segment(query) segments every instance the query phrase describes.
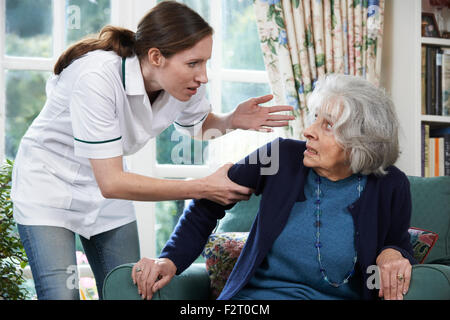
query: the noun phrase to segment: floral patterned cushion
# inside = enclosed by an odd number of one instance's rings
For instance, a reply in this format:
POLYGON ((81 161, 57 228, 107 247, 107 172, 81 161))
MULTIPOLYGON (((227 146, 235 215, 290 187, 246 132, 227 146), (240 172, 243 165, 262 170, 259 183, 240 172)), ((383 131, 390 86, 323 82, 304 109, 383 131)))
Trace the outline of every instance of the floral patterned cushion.
POLYGON ((408 229, 410 236, 410 240, 413 247, 414 253, 414 258, 421 264, 424 262, 430 251, 436 242, 438 238, 438 234, 427 230, 413 227, 408 229))
POLYGON ((220 294, 233 268, 248 237, 248 232, 225 232, 223 233, 211 234, 201 256, 206 258, 206 268, 210 278, 212 293, 212 298, 216 299, 220 294))

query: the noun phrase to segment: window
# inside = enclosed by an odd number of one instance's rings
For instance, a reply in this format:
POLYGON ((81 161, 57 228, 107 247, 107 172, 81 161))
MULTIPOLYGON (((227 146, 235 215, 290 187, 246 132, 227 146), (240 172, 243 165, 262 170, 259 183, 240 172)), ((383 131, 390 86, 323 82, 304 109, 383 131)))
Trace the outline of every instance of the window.
MULTIPOLYGON (((21 139, 32 122, 40 112, 45 103, 45 84, 52 72, 54 64, 62 51, 70 44, 89 34, 98 32, 102 26, 111 22, 111 0, 86 1, 82 0, 0 0, 0 41, 0 64, 2 68, 0 75, 0 96, 1 114, 5 116, 1 121, 4 140, 0 142, 2 158, 14 159, 21 139)), ((93 296, 97 293, 89 279, 92 275, 90 268, 81 268, 80 277, 85 297, 93 296)), ((77 241, 77 256, 80 261, 83 248, 77 241)), ((33 296, 34 287, 30 279, 26 286, 33 296)), ((31 279, 31 273, 27 269, 25 273, 31 279)))
MULTIPOLYGON (((238 104, 250 98, 271 93, 261 51, 253 5, 253 0, 240 0, 236 1, 218 0, 186 0, 178 2, 183 2, 199 13, 214 29, 214 40, 212 57, 208 64, 208 97, 215 113, 227 113, 235 109, 238 104)), ((249 132, 238 130, 216 139, 205 142, 199 142, 191 139, 190 148, 180 148, 183 138, 177 133, 172 125, 156 139, 155 151, 157 155, 152 175, 161 178, 184 179, 205 176, 213 172, 221 165, 227 162, 236 162, 260 146, 274 139, 274 135, 265 133, 249 132), (187 157, 182 151, 190 153, 187 157), (180 157, 185 160, 181 164, 180 157)), ((183 210, 183 201, 169 201, 156 204, 155 208, 156 256, 160 252, 183 210)))
POLYGON ((2 27, 4 31, 2 35, 4 51, 1 55, 2 63, 2 76, 5 85, 0 88, 5 94, 5 138, 3 152, 7 158, 14 159, 21 139, 28 127, 41 110, 45 102, 45 84, 52 71, 54 63, 64 48, 88 34, 98 32, 102 26, 111 22, 111 0, 86 1, 80 0, 38 0, 34 1, 24 0, 2 0, 1 4, 4 11, 5 17, 2 27))
MULTIPOLYGON (((112 0, 0 0, 0 108, 0 126, 0 150, 2 158, 14 159, 21 139, 34 118, 38 115, 45 102, 45 85, 56 61, 65 48, 86 35, 98 32, 103 26, 110 23, 135 30, 139 20, 158 0, 134 0, 130 1, 112 0)), ((181 0, 201 15, 214 27, 214 42, 212 58, 208 64, 209 83, 207 84, 208 96, 215 112, 230 112, 240 103, 250 98, 271 93, 261 53, 252 0, 181 0)), ((157 138, 136 154, 126 158, 131 171, 158 178, 181 179, 199 178, 212 173, 222 164, 237 161, 260 146, 275 138, 275 134, 249 132, 238 130, 217 139, 203 142, 190 139, 190 154, 182 154, 187 150, 180 150, 176 162, 173 155, 183 138, 171 126, 157 138)), ((142 256, 153 257, 157 256, 168 238, 185 206, 187 201, 135 202, 142 256)))

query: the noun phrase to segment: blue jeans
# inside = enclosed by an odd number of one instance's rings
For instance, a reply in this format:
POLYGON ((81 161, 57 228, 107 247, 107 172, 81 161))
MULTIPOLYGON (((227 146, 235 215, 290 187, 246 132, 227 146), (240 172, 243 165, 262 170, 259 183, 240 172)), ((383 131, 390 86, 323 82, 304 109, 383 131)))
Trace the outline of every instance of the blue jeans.
MULTIPOLYGON (((78 277, 76 270, 75 233, 67 229, 60 227, 22 225, 18 224, 18 230, 28 258, 34 281, 38 300, 79 300, 78 277)), ((104 280, 108 272, 117 266, 126 263, 136 262, 140 259, 138 234, 136 221, 117 228, 94 236, 88 240, 80 235, 80 239, 92 270, 95 277, 99 298, 102 299, 102 289, 104 280)))

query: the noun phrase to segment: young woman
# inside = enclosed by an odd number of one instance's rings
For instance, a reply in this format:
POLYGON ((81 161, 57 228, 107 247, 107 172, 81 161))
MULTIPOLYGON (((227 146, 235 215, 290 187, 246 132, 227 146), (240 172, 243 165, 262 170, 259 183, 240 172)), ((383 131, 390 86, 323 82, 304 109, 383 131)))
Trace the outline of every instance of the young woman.
POLYGON ((249 100, 239 105, 234 112, 224 115, 213 114, 205 96, 206 64, 211 55, 213 30, 199 15, 184 5, 171 1, 165 1, 154 7, 140 22, 136 32, 110 26, 103 28, 98 37, 81 41, 66 50, 56 63, 53 76, 47 83, 47 101, 42 111, 30 127, 21 142, 14 166, 12 193, 15 219, 29 260, 39 299, 78 299, 78 290, 69 267, 76 264, 75 249, 75 234, 79 234, 95 277, 100 298, 104 278, 109 271, 118 265, 139 260, 139 246, 135 215, 132 201, 159 201, 181 199, 204 198, 224 205, 248 198, 252 190, 234 183, 225 176, 230 165, 226 165, 210 176, 198 180, 180 181, 153 178, 127 172, 123 157, 137 152, 150 140, 172 124, 179 130, 201 138, 201 133, 213 128, 225 133, 230 129, 271 130, 267 127, 284 126, 293 116, 270 115, 274 112, 293 110, 287 106, 264 108, 258 105, 272 99, 270 95, 249 100))

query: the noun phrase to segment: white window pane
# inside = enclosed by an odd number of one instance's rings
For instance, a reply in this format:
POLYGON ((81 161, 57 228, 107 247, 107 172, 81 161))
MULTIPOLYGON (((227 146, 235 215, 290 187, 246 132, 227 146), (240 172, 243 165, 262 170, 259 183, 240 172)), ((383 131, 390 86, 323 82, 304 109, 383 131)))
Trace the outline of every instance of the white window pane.
MULTIPOLYGON (((179 0, 177 1, 185 4, 198 13, 204 19, 209 23, 210 21, 210 0, 179 0)), ((157 0, 157 3, 164 1, 165 0, 157 0)))
MULTIPOLYGON (((156 256, 159 256, 166 243, 184 210, 186 203, 188 203, 183 200, 176 201, 166 201, 156 202, 155 208, 156 222, 155 226, 156 238, 156 256)), ((195 262, 196 263, 206 261, 203 257, 199 256, 195 262)))
MULTIPOLYGON (((203 165, 207 162, 208 156, 208 142, 196 140, 187 136, 183 136, 177 131, 173 125, 172 125, 156 137, 156 147, 157 153, 156 157, 157 163, 162 164, 185 165, 203 165)), ((209 100, 210 92, 210 85, 206 84, 206 96, 209 100)))
POLYGON ((179 218, 183 212, 185 204, 184 200, 180 200, 176 201, 164 201, 156 202, 155 207, 156 225, 155 223, 156 241, 156 255, 158 256, 163 248, 166 242, 169 238, 179 218))
POLYGON ((265 70, 265 68, 257 28, 256 19, 253 7, 253 0, 225 1, 222 1, 222 33, 223 67, 230 69, 265 70))
POLYGON ((275 131, 270 133, 246 130, 247 131, 238 130, 227 134, 214 142, 214 143, 210 148, 209 164, 214 168, 218 168, 226 163, 235 163, 243 159, 248 155, 257 149, 280 136, 279 132, 275 131))
POLYGON ((26 291, 28 292, 28 295, 27 300, 37 300, 37 295, 34 282, 32 278, 28 279, 28 277, 24 283, 23 283, 21 287, 26 291))
POLYGON ((45 103, 46 98, 45 91, 45 87, 46 81, 50 75, 50 72, 31 71, 15 70, 17 71, 8 70, 6 73, 6 147, 5 153, 7 158, 14 159, 16 155, 20 141, 31 123, 39 113, 45 103))
POLYGON ((104 26, 110 23, 111 17, 111 5, 110 0, 68 0, 66 3, 66 24, 65 28, 66 32, 65 38, 66 46, 75 42, 88 35, 95 34, 99 32, 104 26))
POLYGON ((222 81, 222 112, 226 113, 231 111, 235 109, 237 105, 253 97, 263 96, 264 95, 271 94, 271 90, 269 84, 265 83, 254 83, 238 82, 222 81))
POLYGON ((52 0, 6 0, 5 38, 5 54, 10 56, 31 57, 43 57, 47 58, 52 56, 52 0))
MULTIPOLYGON (((277 132, 271 133, 266 133, 251 131, 236 130, 215 141, 209 148, 209 163, 214 167, 218 167, 228 162, 237 162, 261 146, 276 138, 278 134, 277 132)), ((233 110, 241 103, 251 98, 271 94, 271 90, 269 85, 265 83, 251 83, 224 81, 222 83, 222 112, 229 112, 233 110)), ((267 106, 274 105, 273 100, 263 105, 267 106)))
POLYGON ((206 163, 207 159, 207 148, 208 142, 204 141, 196 140, 188 136, 180 134, 173 125, 171 125, 156 138, 157 162, 160 164, 187 165, 202 165, 206 163))
POLYGON ((181 2, 185 4, 198 13, 204 19, 209 23, 210 23, 210 0, 183 0, 179 2, 181 2))

